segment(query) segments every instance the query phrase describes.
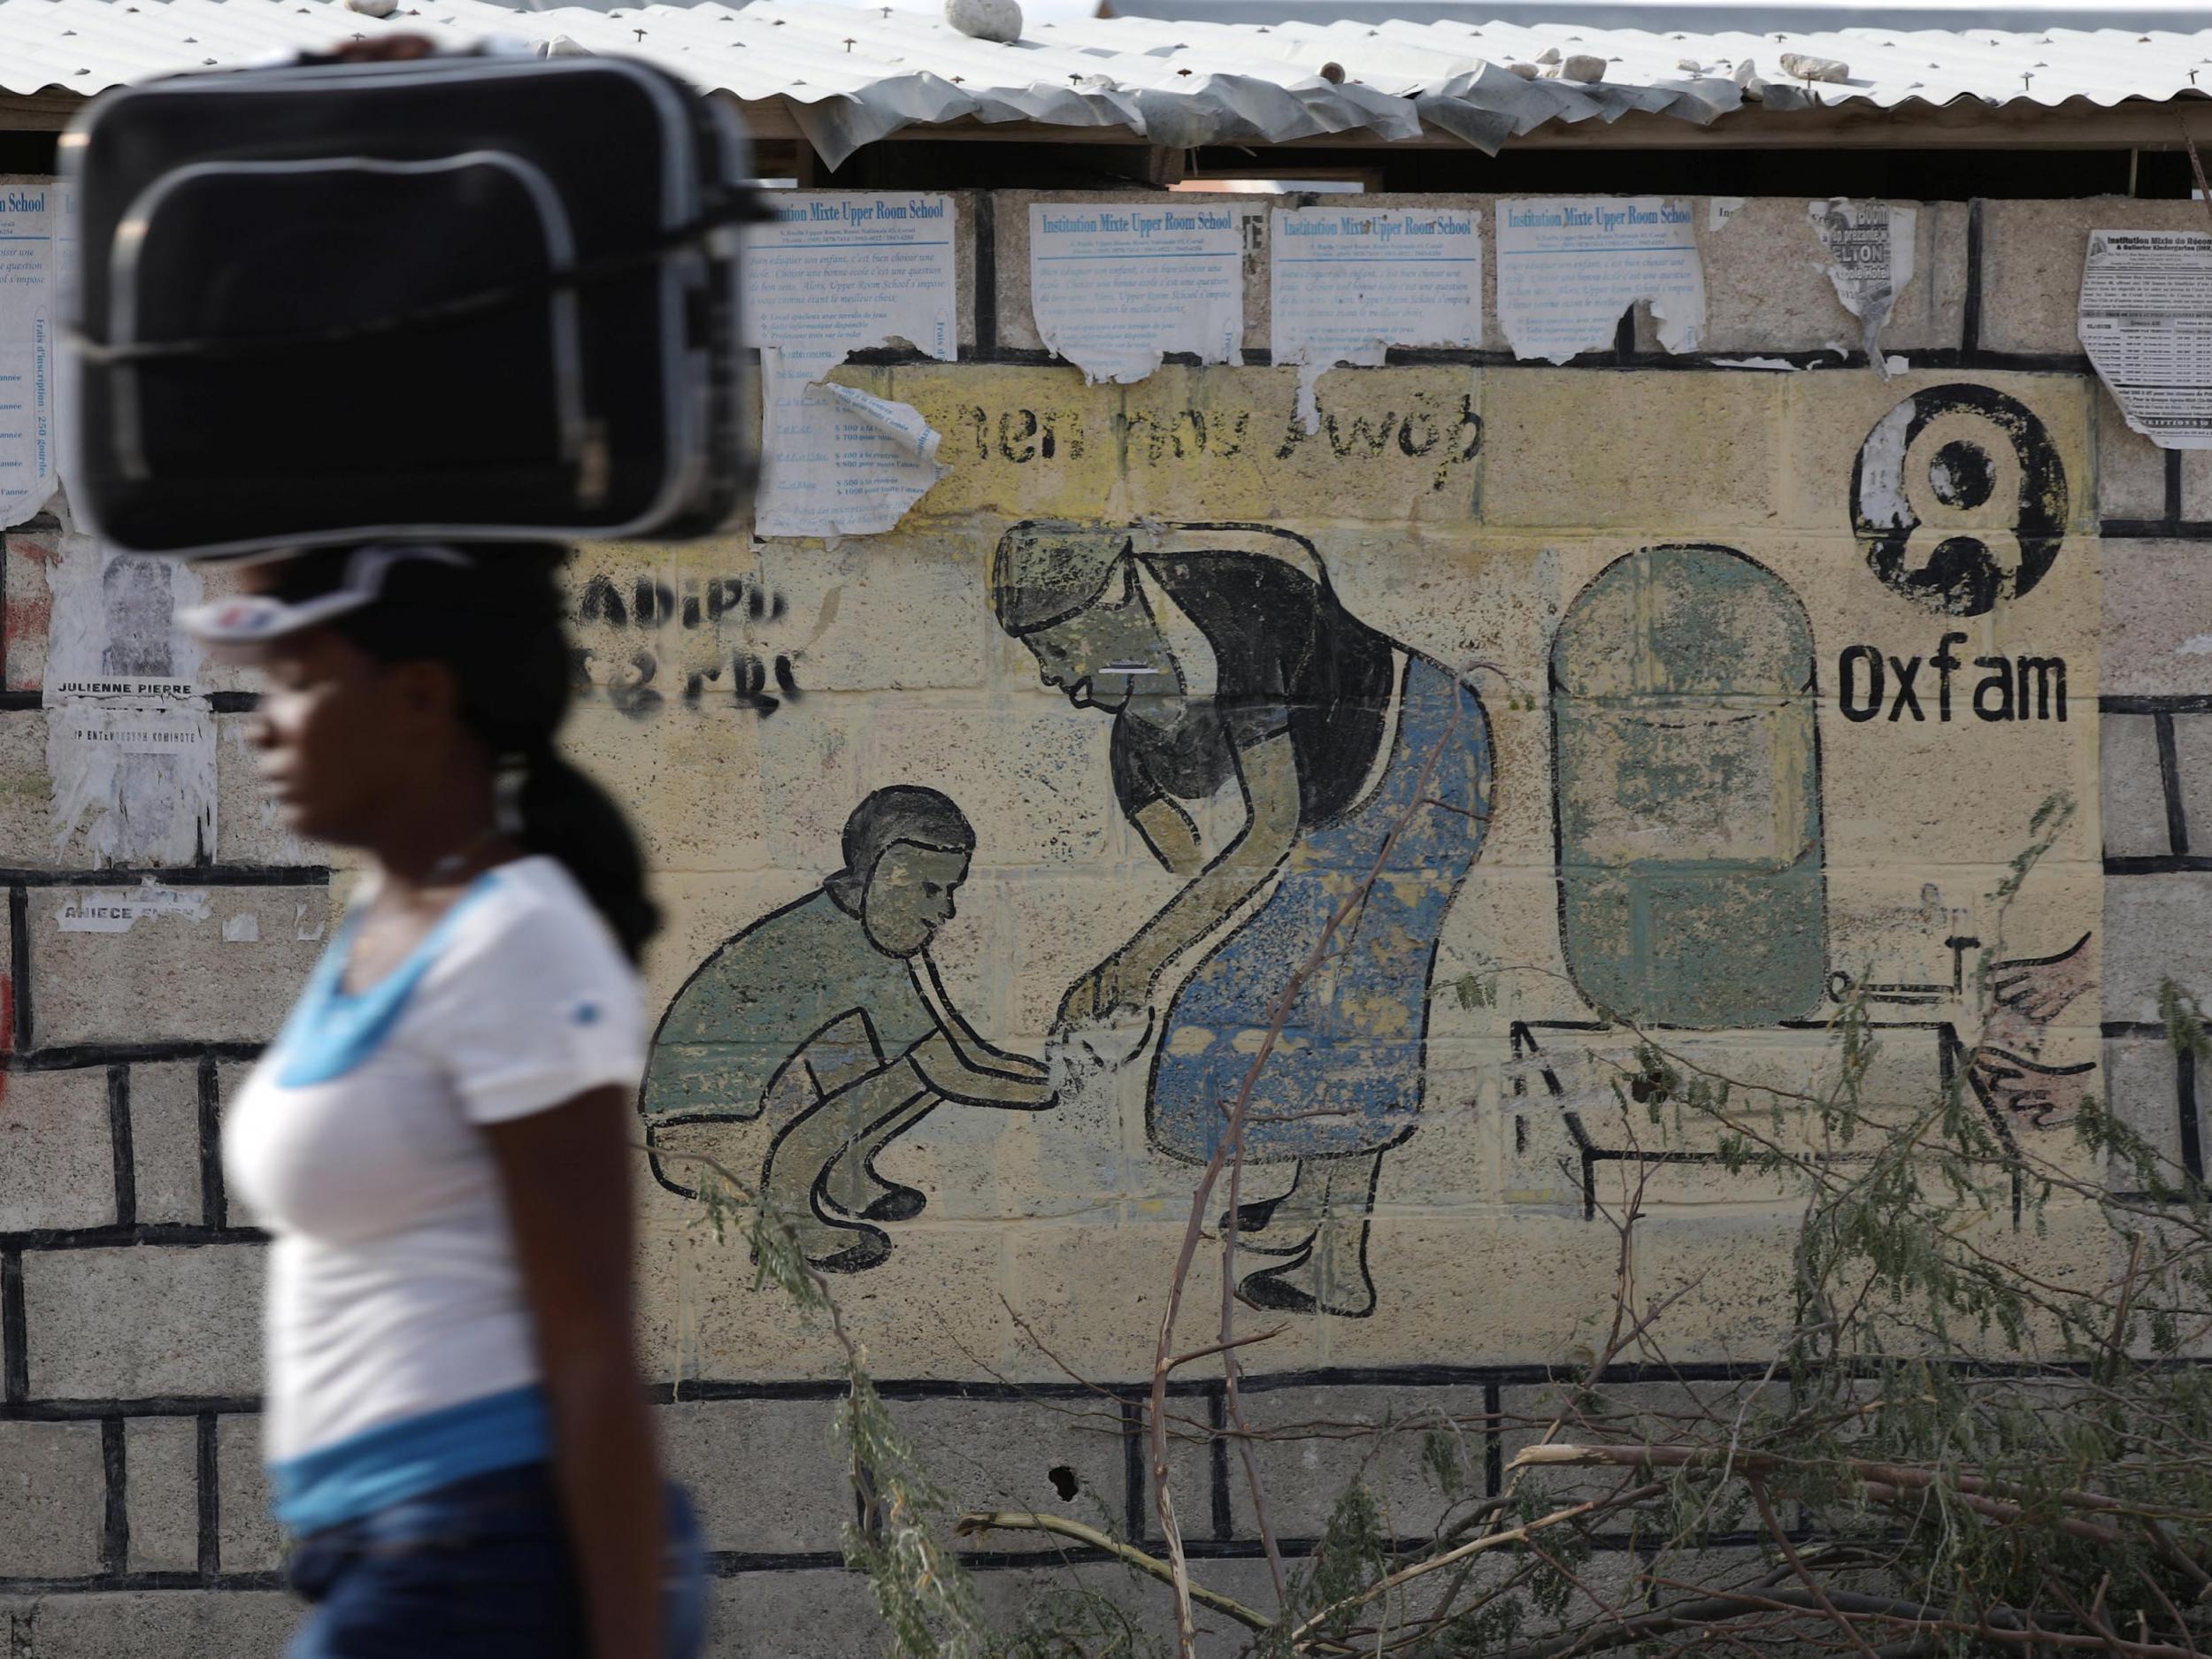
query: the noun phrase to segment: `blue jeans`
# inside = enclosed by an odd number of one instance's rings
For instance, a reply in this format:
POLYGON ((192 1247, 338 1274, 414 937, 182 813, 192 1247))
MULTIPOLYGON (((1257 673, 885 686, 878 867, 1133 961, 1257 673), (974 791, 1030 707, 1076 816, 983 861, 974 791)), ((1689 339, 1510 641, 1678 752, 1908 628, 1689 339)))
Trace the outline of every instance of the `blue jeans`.
MULTIPOLYGON (((475 1477, 312 1534, 296 1544, 286 1570, 291 1586, 316 1609, 288 1649, 288 1659, 588 1659, 580 1592, 549 1467, 541 1462, 475 1477)), ((662 1651, 667 1659, 694 1659, 703 1646, 705 1591, 703 1545, 688 1498, 672 1483, 668 1488, 662 1651)))

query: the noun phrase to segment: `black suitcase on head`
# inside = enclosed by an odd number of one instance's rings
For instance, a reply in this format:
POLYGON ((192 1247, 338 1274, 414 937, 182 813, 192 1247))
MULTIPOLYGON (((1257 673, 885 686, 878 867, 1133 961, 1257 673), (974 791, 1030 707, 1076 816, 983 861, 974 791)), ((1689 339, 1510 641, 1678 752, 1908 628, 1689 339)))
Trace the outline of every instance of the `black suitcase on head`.
POLYGON ((108 94, 64 140, 64 168, 78 189, 81 257, 68 313, 78 339, 65 396, 71 506, 91 530, 130 550, 204 557, 374 539, 670 538, 710 532, 744 503, 752 475, 738 352, 736 223, 752 215, 744 137, 727 111, 659 68, 626 59, 457 57, 182 77, 108 94))

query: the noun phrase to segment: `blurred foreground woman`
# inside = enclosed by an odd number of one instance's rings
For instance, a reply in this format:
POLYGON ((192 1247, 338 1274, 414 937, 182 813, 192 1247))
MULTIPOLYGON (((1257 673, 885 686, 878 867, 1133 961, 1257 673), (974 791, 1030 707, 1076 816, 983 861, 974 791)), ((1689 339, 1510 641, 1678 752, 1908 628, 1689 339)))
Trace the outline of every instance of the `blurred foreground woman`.
POLYGON ((296 1659, 659 1659, 696 1652, 703 1590, 697 1536, 681 1494, 663 1486, 633 1349, 628 1136, 644 1044, 635 957, 656 926, 636 841, 612 802, 555 752, 569 683, 552 549, 373 546, 305 554, 247 569, 250 595, 199 607, 182 624, 212 648, 260 665, 267 680, 255 735, 261 779, 296 833, 365 853, 367 876, 288 1020, 228 1114, 223 1156, 232 1186, 274 1235, 266 1310, 265 1450, 277 1514, 294 1540, 288 1577, 316 1609, 291 1650, 296 1659))

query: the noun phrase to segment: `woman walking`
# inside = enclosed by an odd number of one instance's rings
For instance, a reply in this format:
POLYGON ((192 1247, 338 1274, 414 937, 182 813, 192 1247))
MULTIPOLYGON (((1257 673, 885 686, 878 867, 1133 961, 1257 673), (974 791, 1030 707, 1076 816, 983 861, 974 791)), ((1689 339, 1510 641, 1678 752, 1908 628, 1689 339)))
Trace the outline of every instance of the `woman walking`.
POLYGON ((663 1486, 632 1344, 630 1112, 645 1048, 634 958, 656 926, 636 841, 615 805, 554 749, 570 687, 552 548, 373 546, 302 555, 247 570, 251 593, 187 612, 182 626, 218 650, 259 664, 267 680, 254 736, 261 777, 294 832, 362 853, 367 872, 317 972, 228 1115, 224 1162, 234 1188, 274 1235, 267 1291, 265 1442, 277 1514, 293 1539, 290 1581, 317 1609, 292 1647, 298 1659, 664 1659, 696 1651, 702 1593, 696 1534, 680 1494, 663 1486))

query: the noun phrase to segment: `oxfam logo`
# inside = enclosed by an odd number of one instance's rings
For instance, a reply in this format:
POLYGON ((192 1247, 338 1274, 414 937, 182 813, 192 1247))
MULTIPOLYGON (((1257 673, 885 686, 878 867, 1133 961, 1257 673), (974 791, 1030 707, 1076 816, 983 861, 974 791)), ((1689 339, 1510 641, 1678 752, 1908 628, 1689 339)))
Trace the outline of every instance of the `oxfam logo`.
POLYGON ((1943 615, 1974 616, 1989 612, 2003 598, 2024 595, 2048 572, 2062 546, 2069 500, 2064 468, 2043 423, 2020 402, 1985 387, 1952 383, 1919 391, 1884 415, 1864 439, 1855 463, 1850 496, 1855 532, 1876 575, 1893 590, 1943 615))

